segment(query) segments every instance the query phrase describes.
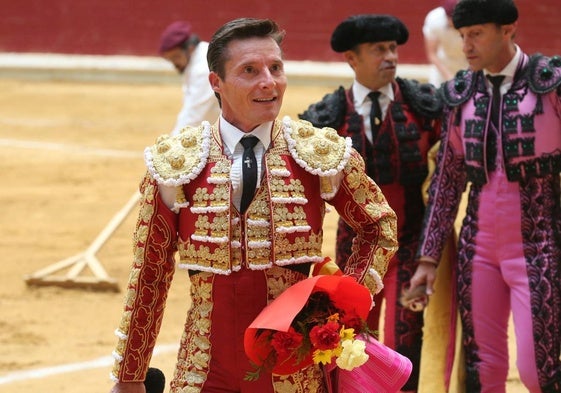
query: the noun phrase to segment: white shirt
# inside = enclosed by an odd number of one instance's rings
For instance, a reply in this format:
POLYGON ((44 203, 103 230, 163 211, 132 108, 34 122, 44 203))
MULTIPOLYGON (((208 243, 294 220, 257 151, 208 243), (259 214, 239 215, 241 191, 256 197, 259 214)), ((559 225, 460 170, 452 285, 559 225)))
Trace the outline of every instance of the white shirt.
MULTIPOLYGON (((448 24, 448 20, 444 7, 437 7, 429 12, 425 18, 422 30, 425 39, 438 42, 437 56, 448 69, 454 72, 468 67, 468 63, 462 50, 463 45, 461 37, 456 29, 448 24)), ((429 78, 428 82, 438 87, 445 80, 442 76, 435 65, 431 65, 429 73, 429 78)))
MULTIPOLYGON (((516 50, 515 54, 509 63, 505 67, 500 73, 493 74, 486 70, 484 70, 485 76, 489 75, 493 76, 497 75, 501 75, 505 76, 500 89, 502 96, 506 93, 512 85, 514 76, 518 66, 520 59, 522 55, 522 51, 518 45, 515 45, 516 50)), ((492 86, 490 82, 487 82, 489 94, 493 93, 492 92, 492 86)))
POLYGON ((206 56, 208 48, 208 42, 201 41, 192 52, 190 60, 182 75, 183 104, 182 108, 177 117, 176 124, 171 134, 177 134, 184 126, 198 126, 204 120, 214 123, 220 114, 220 110, 217 98, 216 98, 209 81, 209 70, 206 56))
POLYGON ((245 136, 255 136, 260 140, 253 149, 254 151, 258 167, 257 189, 260 185, 263 171, 263 157, 271 142, 271 133, 273 122, 267 122, 260 125, 249 133, 245 133, 228 122, 220 115, 219 128, 224 145, 224 154, 228 156, 232 161, 232 166, 230 176, 232 184, 232 202, 239 210, 243 189, 242 166, 243 147, 239 141, 245 136))
MULTIPOLYGON (((365 134, 368 139, 372 144, 373 139, 370 121, 370 114, 372 103, 368 95, 372 90, 366 87, 355 80, 352 86, 353 100, 354 107, 358 114, 362 115, 364 124, 365 134)), ((385 119, 388 107, 394 99, 394 93, 390 83, 377 90, 380 92, 379 101, 382 113, 382 121, 385 119)))

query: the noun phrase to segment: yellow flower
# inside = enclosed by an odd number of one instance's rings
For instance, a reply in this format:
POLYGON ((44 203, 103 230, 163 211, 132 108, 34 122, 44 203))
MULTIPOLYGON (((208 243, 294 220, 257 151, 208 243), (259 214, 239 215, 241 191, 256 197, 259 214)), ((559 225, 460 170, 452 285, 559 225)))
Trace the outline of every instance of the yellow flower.
POLYGON ((333 356, 335 357, 339 357, 341 354, 343 349, 340 343, 338 346, 338 347, 332 350, 333 352, 333 356))
POLYGON ((346 328, 342 327, 340 332, 340 336, 342 341, 355 339, 354 338, 355 336, 354 332, 354 329, 352 328, 344 329, 346 328))
POLYGON ((341 355, 336 359, 336 363, 338 367, 349 371, 364 364, 368 360, 369 356, 365 352, 365 342, 361 340, 346 340, 342 342, 343 349, 341 355))
POLYGON ((332 350, 315 350, 313 354, 313 360, 315 364, 327 364, 331 363, 331 360, 334 355, 332 350))

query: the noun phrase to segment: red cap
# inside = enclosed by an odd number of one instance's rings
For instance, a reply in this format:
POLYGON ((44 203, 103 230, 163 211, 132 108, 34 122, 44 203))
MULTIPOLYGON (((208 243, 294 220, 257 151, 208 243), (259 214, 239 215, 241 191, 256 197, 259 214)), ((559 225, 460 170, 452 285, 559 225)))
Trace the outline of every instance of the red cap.
POLYGON ((174 48, 180 45, 190 37, 192 32, 191 25, 187 22, 181 21, 177 21, 170 24, 163 32, 160 39, 160 45, 159 52, 162 53, 169 50, 174 48))
POLYGON ((446 15, 451 17, 458 0, 445 0, 443 1, 442 2, 442 7, 445 9, 446 15))

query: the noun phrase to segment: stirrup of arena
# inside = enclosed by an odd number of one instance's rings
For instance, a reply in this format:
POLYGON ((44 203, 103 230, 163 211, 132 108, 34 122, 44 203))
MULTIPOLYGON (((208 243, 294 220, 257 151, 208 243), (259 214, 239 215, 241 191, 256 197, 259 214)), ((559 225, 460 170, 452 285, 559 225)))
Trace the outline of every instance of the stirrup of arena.
POLYGON ((95 255, 101 248, 115 231, 122 223, 139 200, 140 196, 140 192, 135 192, 128 201, 113 217, 85 251, 48 266, 30 275, 26 275, 24 279, 28 286, 56 286, 70 288, 84 288, 107 291, 119 291, 117 280, 108 276, 106 271, 98 259, 95 255), (93 275, 86 276, 81 275, 87 267, 93 275), (66 274, 61 275, 54 274, 66 270, 66 274))

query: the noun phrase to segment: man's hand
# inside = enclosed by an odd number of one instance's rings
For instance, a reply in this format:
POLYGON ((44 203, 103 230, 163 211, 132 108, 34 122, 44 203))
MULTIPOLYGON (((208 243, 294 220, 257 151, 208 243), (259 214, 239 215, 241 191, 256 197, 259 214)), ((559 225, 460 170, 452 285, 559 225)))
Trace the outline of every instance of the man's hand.
POLYGON ((436 261, 427 259, 421 259, 417 268, 413 276, 410 281, 410 286, 411 290, 417 287, 422 285, 426 285, 426 294, 431 296, 434 292, 434 284, 436 277, 436 261))
POLYGON ((143 382, 117 382, 113 387, 110 392, 111 393, 146 393, 146 391, 145 386, 143 382))

